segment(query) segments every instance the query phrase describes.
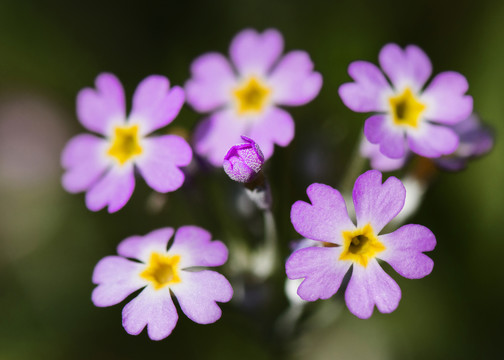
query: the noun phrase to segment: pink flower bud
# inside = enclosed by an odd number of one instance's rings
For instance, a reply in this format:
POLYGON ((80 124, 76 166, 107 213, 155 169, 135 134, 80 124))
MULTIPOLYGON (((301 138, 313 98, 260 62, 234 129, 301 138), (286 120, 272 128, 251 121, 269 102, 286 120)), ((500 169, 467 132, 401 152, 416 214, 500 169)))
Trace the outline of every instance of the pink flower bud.
POLYGON ((251 139, 242 135, 241 138, 247 143, 232 146, 224 157, 223 167, 228 176, 234 180, 243 183, 248 183, 254 180, 261 170, 264 163, 264 157, 258 145, 251 139))

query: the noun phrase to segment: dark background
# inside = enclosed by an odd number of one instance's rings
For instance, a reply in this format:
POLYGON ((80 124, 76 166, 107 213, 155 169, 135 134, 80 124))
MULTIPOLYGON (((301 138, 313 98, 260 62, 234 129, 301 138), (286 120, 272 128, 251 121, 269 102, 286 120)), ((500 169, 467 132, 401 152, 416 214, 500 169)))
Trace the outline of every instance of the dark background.
MULTIPOLYGON (((504 151, 498 135, 504 130, 504 4, 496 1, 375 1, 190 1, 128 2, 5 0, 0 1, 0 359, 128 359, 156 357, 195 359, 268 359, 282 356, 299 359, 454 359, 495 358, 501 354, 503 287, 504 151), (136 337, 126 334, 121 325, 121 306, 95 309, 90 300, 92 271, 99 258, 115 253, 117 242, 132 234, 144 234, 158 227, 194 224, 210 229, 214 237, 228 244, 241 237, 252 243, 260 237, 254 230, 260 222, 257 212, 248 221, 237 214, 234 198, 241 190, 219 170, 196 173, 180 190, 165 197, 155 196, 140 179, 130 202, 118 214, 92 213, 85 208, 83 195, 70 195, 60 187, 59 155, 66 141, 83 130, 75 116, 75 96, 81 88, 92 85, 97 74, 110 70, 122 79, 129 100, 138 82, 154 72, 168 76, 173 84, 182 84, 189 78, 189 65, 195 57, 211 50, 226 53, 233 35, 247 26, 261 31, 272 26, 283 32, 286 50, 301 49, 308 51, 325 82, 319 96, 307 106, 290 109, 296 122, 296 137, 288 148, 277 148, 267 170, 273 188, 282 256, 287 257, 289 241, 298 238, 289 221, 290 206, 297 200, 306 199, 305 188, 314 181, 336 185, 343 175, 366 116, 346 109, 336 92, 340 84, 350 80, 346 71, 349 62, 359 59, 376 62, 380 48, 388 42, 420 45, 431 58, 435 73, 447 70, 459 71, 467 77, 477 113, 497 132, 497 143, 491 154, 473 163, 463 173, 440 173, 432 184, 418 213, 410 222, 424 224, 435 233, 439 244, 431 255, 435 262, 434 272, 425 279, 411 281, 394 275, 404 293, 399 308, 390 315, 375 312, 371 320, 359 320, 347 311, 340 297, 309 305, 307 313, 315 313, 318 306, 330 306, 335 318, 298 328, 290 338, 274 331, 275 321, 288 305, 283 292, 284 273, 280 270, 268 284, 250 287, 251 305, 232 302, 223 306, 223 317, 214 325, 202 326, 191 322, 182 313, 173 334, 162 342, 151 342, 144 333, 136 337)), ((172 126, 192 131, 200 116, 186 106, 172 126)))

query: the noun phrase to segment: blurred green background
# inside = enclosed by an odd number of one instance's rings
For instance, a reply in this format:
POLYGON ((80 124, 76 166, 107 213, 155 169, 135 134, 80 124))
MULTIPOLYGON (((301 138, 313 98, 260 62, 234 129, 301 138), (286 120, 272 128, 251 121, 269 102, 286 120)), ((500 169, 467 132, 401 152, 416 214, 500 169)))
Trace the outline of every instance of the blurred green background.
MULTIPOLYGON (((156 357, 195 359, 469 359, 497 358, 501 352, 504 286, 501 256, 504 252, 503 220, 504 208, 504 148, 498 136, 504 129, 504 2, 488 1, 365 1, 203 1, 115 2, 109 1, 1 0, 0 13, 0 359, 130 359, 156 357), (145 333, 135 337, 126 334, 121 325, 121 307, 95 308, 90 301, 92 269, 100 258, 114 253, 119 241, 132 234, 144 234, 159 227, 195 224, 210 230, 214 237, 228 244, 240 237, 251 243, 260 239, 260 213, 240 217, 235 200, 240 189, 219 170, 195 173, 182 189, 165 197, 154 195, 141 180, 126 208, 112 215, 87 211, 83 195, 69 195, 60 186, 59 154, 68 138, 83 131, 75 116, 75 96, 81 88, 92 85, 98 72, 111 71, 121 78, 129 100, 138 82, 154 72, 168 76, 173 83, 182 85, 189 76, 189 65, 195 57, 210 50, 226 53, 233 35, 245 27, 279 29, 285 37, 286 50, 303 49, 309 52, 325 83, 320 94, 311 104, 290 110, 295 119, 297 136, 288 148, 277 149, 267 168, 275 199, 274 212, 277 219, 283 258, 289 255, 288 242, 299 237, 289 222, 290 205, 300 199, 306 200, 305 188, 314 181, 336 185, 347 165, 366 115, 348 111, 337 95, 338 86, 349 79, 346 70, 349 62, 359 59, 375 62, 384 43, 417 44, 431 57, 435 71, 456 70, 467 76, 476 111, 497 131, 497 143, 490 155, 471 163, 465 172, 440 174, 430 188, 419 212, 410 222, 424 224, 435 233, 439 244, 431 255, 435 261, 434 272, 425 279, 411 281, 394 275, 404 294, 398 309, 390 315, 375 313, 369 321, 358 320, 341 305, 341 296, 309 305, 307 314, 327 305, 335 317, 300 327, 289 337, 274 332, 276 320, 288 304, 282 289, 285 276, 281 269, 269 283, 249 288, 251 304, 233 302, 223 305, 223 317, 214 325, 200 326, 182 315, 172 335, 160 343, 149 341, 145 333)), ((201 117, 186 106, 172 126, 191 130, 201 117)))

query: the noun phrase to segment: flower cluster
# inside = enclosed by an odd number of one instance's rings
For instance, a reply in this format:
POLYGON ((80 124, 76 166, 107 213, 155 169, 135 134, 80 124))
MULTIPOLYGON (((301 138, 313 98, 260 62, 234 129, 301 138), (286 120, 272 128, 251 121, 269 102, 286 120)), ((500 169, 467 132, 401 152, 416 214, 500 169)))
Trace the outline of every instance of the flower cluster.
MULTIPOLYGON (((86 207, 95 212, 106 207, 110 213, 120 210, 130 199, 135 186, 135 174, 139 173, 150 188, 161 193, 175 191, 183 185, 185 176, 181 168, 190 164, 194 152, 184 138, 158 131, 171 123, 180 112, 185 101, 205 117, 195 128, 193 145, 195 153, 212 165, 222 167, 231 179, 245 184, 248 196, 262 212, 265 220, 264 243, 257 247, 259 256, 242 256, 255 266, 255 277, 265 281, 276 268, 278 239, 272 209, 271 191, 263 171, 264 162, 273 155, 274 145, 288 146, 294 137, 294 120, 282 106, 302 106, 317 97, 322 85, 322 76, 316 71, 309 55, 303 51, 292 51, 283 55, 283 37, 277 30, 269 29, 261 33, 247 28, 235 36, 230 45, 229 60, 222 54, 211 52, 198 57, 191 65, 191 77, 183 87, 171 86, 166 76, 152 75, 143 80, 134 92, 131 110, 127 116, 123 86, 113 74, 103 73, 96 78, 95 87, 82 89, 77 96, 77 115, 82 125, 93 134, 79 134, 69 141, 62 153, 63 187, 71 193, 85 192, 86 207)), ((285 270, 289 279, 302 281, 297 290, 298 297, 307 301, 330 298, 339 290, 347 273, 352 272, 344 294, 348 309, 359 318, 370 318, 376 306, 381 313, 389 313, 397 309, 401 296, 399 285, 382 269, 378 260, 386 262, 403 277, 415 279, 427 276, 433 270, 433 260, 423 253, 435 249, 436 239, 432 232, 422 225, 408 224, 384 235, 383 230, 404 208, 407 192, 401 180, 391 176, 383 183, 381 171, 399 170, 412 156, 419 155, 441 167, 456 170, 463 168, 467 160, 488 152, 493 145, 493 135, 473 113, 473 98, 466 94, 469 85, 463 75, 450 71, 440 73, 429 82, 433 68, 426 54, 414 44, 402 49, 397 44, 386 44, 379 54, 380 68, 370 62, 354 61, 347 70, 354 81, 340 86, 339 94, 345 105, 355 112, 374 112, 364 123, 364 140, 359 144, 361 157, 369 158, 372 169, 356 178, 352 194, 355 223, 347 209, 343 193, 327 185, 315 183, 306 189, 310 202, 298 201, 291 206, 291 224, 305 239, 286 261, 285 270)), ((177 230, 167 227, 139 236, 128 237, 119 244, 116 255, 103 258, 95 267, 92 281, 97 285, 92 294, 92 302, 99 307, 117 305, 138 290, 138 295, 124 306, 122 314, 124 328, 129 334, 138 335, 145 327, 151 340, 160 340, 170 335, 178 320, 175 297, 183 313, 198 324, 214 323, 222 316, 217 302, 229 302, 234 291, 225 276, 206 268, 224 265, 228 257, 227 247, 221 241, 211 241, 211 234, 198 226, 182 226, 177 230)))

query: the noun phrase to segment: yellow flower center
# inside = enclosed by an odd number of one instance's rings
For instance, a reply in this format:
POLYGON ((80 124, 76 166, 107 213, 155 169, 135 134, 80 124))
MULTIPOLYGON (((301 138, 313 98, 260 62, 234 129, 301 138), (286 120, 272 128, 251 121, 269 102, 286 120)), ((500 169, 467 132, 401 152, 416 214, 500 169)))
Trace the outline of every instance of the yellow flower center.
POLYGON ((233 94, 237 102, 237 111, 239 115, 262 112, 271 94, 271 89, 257 78, 252 76, 233 90, 233 94))
POLYGON ((416 128, 418 127, 418 125, 421 113, 425 110, 426 106, 424 104, 417 100, 410 88, 406 88, 402 94, 389 98, 389 102, 391 107, 391 111, 393 116, 393 120, 396 125, 407 125, 416 128))
POLYGON ((379 253, 385 250, 385 246, 380 242, 374 233, 370 223, 365 226, 356 230, 344 231, 342 234, 344 240, 343 245, 343 250, 340 256, 339 260, 348 260, 359 264, 364 267, 366 267, 370 259, 374 258, 379 253))
POLYGON ((178 265, 180 261, 180 256, 178 255, 169 256, 153 252, 145 270, 140 273, 141 277, 151 282, 155 290, 158 290, 166 286, 182 282, 178 274, 178 265))
POLYGON ((128 161, 141 154, 143 150, 140 144, 139 128, 137 124, 130 126, 119 126, 115 127, 113 136, 111 140, 111 145, 107 152, 108 155, 116 159, 120 165, 124 165, 128 161))

